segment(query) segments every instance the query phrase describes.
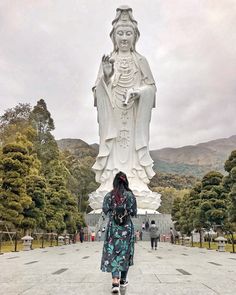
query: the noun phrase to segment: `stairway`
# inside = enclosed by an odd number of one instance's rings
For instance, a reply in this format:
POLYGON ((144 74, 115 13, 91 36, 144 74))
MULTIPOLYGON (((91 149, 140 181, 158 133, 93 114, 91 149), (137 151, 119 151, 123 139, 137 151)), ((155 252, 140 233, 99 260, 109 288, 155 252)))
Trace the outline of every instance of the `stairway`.
MULTIPOLYGON (((132 219, 134 225, 135 231, 139 230, 140 232, 142 229, 142 223, 148 221, 150 226, 152 220, 155 220, 156 225, 158 226, 160 236, 161 235, 168 235, 170 230, 170 227, 173 227, 173 225, 170 214, 148 214, 144 215, 137 215, 137 217, 132 219)), ((103 217, 102 214, 87 214, 85 219, 88 226, 95 229, 96 236, 99 229, 102 230, 105 226, 105 230, 106 229, 108 221, 108 217, 103 217)), ((143 235, 141 240, 147 241, 151 240, 150 239, 149 232, 147 231, 142 231, 143 235)), ((101 240, 104 240, 105 234, 105 232, 102 232, 101 240)))

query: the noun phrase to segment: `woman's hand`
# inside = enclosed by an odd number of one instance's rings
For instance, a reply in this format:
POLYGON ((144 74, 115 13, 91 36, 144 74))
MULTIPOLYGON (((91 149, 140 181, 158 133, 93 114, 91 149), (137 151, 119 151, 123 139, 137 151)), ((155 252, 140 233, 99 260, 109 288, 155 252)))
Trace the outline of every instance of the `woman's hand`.
POLYGON ((103 55, 102 60, 102 65, 103 69, 104 79, 107 85, 109 83, 110 79, 114 73, 114 60, 109 57, 111 56, 107 55, 103 55))

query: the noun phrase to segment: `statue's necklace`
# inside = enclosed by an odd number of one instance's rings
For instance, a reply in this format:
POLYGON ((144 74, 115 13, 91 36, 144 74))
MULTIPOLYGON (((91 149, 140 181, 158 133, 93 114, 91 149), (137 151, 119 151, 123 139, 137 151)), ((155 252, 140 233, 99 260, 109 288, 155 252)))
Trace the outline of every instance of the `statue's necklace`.
POLYGON ((134 68, 134 62, 132 56, 128 56, 126 57, 118 57, 117 62, 117 67, 118 71, 122 74, 131 75, 132 71, 134 68))
POLYGON ((130 87, 133 87, 134 83, 135 71, 135 65, 132 56, 128 56, 126 57, 118 57, 117 62, 117 71, 121 74, 120 77, 118 84, 121 87, 126 89, 130 87))

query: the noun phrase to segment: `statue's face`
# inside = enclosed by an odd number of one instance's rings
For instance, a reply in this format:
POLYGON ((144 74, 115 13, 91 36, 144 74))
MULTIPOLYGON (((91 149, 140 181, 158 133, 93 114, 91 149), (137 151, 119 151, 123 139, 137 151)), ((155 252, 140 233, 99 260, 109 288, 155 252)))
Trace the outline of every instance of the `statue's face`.
POLYGON ((115 40, 119 50, 122 51, 127 52, 125 51, 130 51, 134 42, 134 38, 135 38, 133 29, 131 28, 133 27, 125 26, 120 26, 116 29, 115 34, 115 40))

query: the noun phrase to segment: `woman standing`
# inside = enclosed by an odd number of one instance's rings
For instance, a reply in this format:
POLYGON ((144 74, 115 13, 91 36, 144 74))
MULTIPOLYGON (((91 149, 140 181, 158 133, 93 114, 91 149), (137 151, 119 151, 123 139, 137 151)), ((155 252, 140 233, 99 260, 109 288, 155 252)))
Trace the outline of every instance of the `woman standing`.
POLYGON ((113 183, 113 190, 105 196, 103 204, 103 211, 105 214, 109 214, 109 219, 104 244, 101 265, 101 270, 104 272, 111 272, 112 276, 112 293, 119 293, 119 286, 123 287, 127 286, 127 275, 129 266, 133 265, 134 247, 134 239, 135 237, 133 224, 130 216, 136 216, 137 210, 136 199, 132 192, 129 188, 129 184, 126 176, 123 172, 119 172, 115 177, 113 183))

